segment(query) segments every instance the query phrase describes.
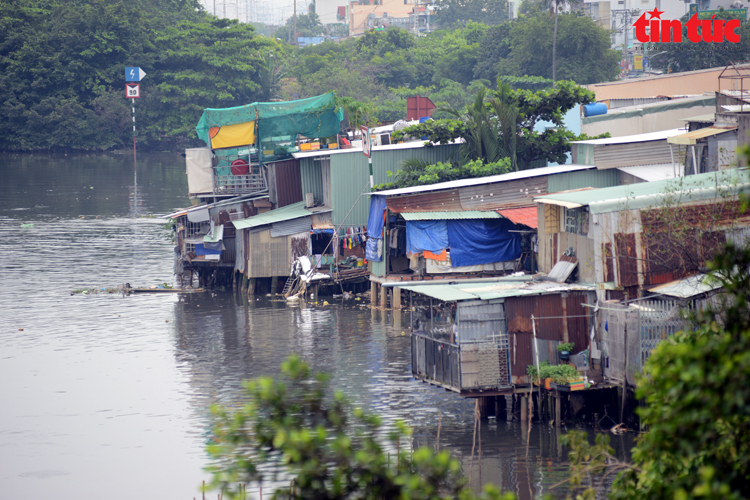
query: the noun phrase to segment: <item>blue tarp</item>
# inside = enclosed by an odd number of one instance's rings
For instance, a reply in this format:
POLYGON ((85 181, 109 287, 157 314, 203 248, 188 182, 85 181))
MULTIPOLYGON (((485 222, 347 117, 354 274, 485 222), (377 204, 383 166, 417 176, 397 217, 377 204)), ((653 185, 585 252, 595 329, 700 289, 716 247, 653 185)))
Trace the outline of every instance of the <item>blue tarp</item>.
POLYGON ((449 238, 445 220, 426 220, 422 221, 406 221, 406 244, 408 253, 419 253, 426 250, 433 252, 438 252, 448 247, 449 238))
POLYGON ((209 249, 204 246, 205 245, 200 243, 195 245, 195 254, 199 256, 204 255, 219 255, 223 252, 220 250, 215 250, 209 249))
POLYGON ((371 197, 367 231, 367 235, 371 238, 379 238, 383 237, 382 231, 384 223, 383 214, 386 208, 386 203, 385 196, 381 195, 372 195, 371 197))
POLYGON ((450 254, 452 266, 456 267, 476 265, 513 260, 519 258, 521 254, 520 234, 507 232, 516 229, 516 225, 507 219, 473 219, 471 220, 447 220, 447 227, 448 240, 450 244, 450 254))

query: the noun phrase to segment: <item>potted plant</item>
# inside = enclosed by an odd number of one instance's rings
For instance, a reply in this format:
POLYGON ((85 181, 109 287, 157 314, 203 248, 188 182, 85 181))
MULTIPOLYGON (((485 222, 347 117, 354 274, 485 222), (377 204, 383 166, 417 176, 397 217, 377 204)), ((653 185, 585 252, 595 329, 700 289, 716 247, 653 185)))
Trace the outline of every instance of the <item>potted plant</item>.
POLYGON ((583 381, 577 369, 570 365, 565 364, 563 365, 559 365, 552 367, 553 369, 550 374, 552 379, 551 388, 555 389, 559 391, 568 392, 572 390, 578 390, 578 382, 583 381))
POLYGON ((566 342, 567 343, 562 343, 557 346, 557 352, 558 350, 560 361, 567 362, 575 344, 574 343, 566 342))

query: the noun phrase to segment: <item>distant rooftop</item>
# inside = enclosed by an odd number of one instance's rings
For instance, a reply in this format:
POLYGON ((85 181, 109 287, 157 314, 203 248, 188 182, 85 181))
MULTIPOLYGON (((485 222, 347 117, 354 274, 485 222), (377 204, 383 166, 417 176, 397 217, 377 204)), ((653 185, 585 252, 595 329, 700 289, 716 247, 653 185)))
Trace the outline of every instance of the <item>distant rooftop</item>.
POLYGON ((566 164, 564 165, 552 166, 523 170, 499 175, 476 178, 471 178, 426 185, 387 190, 370 193, 373 194, 391 196, 451 189, 470 186, 496 183, 516 180, 583 170, 591 170, 596 168, 592 165, 584 165, 566 164))
POLYGON ((573 208, 589 206, 591 213, 600 213, 660 206, 671 197, 679 196, 680 202, 686 203, 727 196, 733 196, 750 189, 750 171, 744 168, 726 170, 664 180, 565 193, 559 193, 534 197, 535 202, 573 208))

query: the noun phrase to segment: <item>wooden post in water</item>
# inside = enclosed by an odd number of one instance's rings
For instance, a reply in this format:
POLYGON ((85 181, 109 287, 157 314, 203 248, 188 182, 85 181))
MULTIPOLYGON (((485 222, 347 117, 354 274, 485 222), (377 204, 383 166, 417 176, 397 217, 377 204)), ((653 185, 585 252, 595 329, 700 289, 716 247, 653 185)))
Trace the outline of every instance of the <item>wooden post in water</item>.
POLYGON ((505 396, 506 412, 506 421, 510 422, 511 421, 513 420, 513 396, 514 395, 510 394, 505 396))
POLYGON ((257 278, 248 278, 248 282, 247 293, 249 296, 253 296, 255 294, 256 286, 256 282, 257 278))
POLYGON ((561 395, 559 391, 555 391, 555 426, 558 427, 561 425, 561 420, 562 416, 561 411, 561 395))
POLYGON ((378 283, 374 281, 370 281, 370 302, 371 308, 373 308, 377 307, 378 295, 378 283))
POLYGON ((278 276, 273 276, 271 279, 271 288, 270 292, 273 296, 277 293, 278 287, 278 280, 279 282, 278 276))
POLYGON ((521 422, 525 422, 527 421, 528 411, 528 405, 526 396, 521 396, 521 422))
POLYGON ((380 307, 384 309, 388 308, 387 307, 387 287, 380 285, 380 307))

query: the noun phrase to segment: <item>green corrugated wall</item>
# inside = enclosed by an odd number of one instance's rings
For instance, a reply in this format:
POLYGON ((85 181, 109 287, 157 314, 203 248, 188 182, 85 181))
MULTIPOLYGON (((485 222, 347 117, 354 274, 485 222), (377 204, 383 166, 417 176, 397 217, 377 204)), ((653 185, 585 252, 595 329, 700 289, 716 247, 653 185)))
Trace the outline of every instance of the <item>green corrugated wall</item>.
MULTIPOLYGON (((367 224, 369 209, 369 171, 367 158, 359 151, 345 154, 334 154, 330 155, 331 167, 331 192, 333 215, 333 223, 337 226, 342 224, 346 227, 351 226, 363 226, 367 224), (350 216, 346 214, 351 210, 350 216)), ((404 149, 396 149, 384 151, 373 151, 373 171, 375 184, 382 184, 391 180, 387 175, 388 171, 394 172, 400 169, 400 165, 404 160, 414 157, 425 160, 431 164, 448 160, 452 152, 457 159, 459 145, 444 145, 439 146, 404 149)), ((305 185, 303 179, 303 190, 305 185)))
POLYGON ((319 161, 314 161, 314 158, 302 158, 300 161, 300 167, 303 201, 305 193, 314 193, 315 199, 322 202, 324 195, 322 182, 321 165, 319 161))
POLYGON ((384 277, 386 273, 385 272, 385 261, 384 259, 378 262, 374 261, 372 261, 372 274, 378 277, 384 277))
POLYGON ((553 193, 589 187, 596 188, 601 188, 615 186, 619 185, 619 170, 615 168, 611 169, 601 170, 594 169, 577 171, 551 175, 548 178, 548 192, 553 193))

